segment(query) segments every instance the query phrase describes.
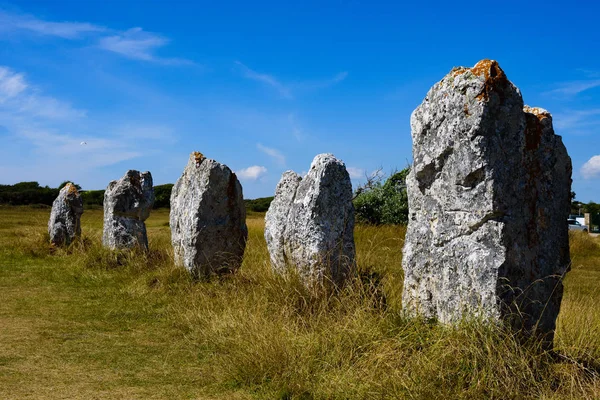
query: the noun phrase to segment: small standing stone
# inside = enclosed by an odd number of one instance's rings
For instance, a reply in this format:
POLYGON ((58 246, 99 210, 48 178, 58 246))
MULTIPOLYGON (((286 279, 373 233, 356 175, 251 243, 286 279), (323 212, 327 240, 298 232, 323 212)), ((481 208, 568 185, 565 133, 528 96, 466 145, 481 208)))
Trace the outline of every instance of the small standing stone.
POLYGON ((265 217, 265 237, 268 247, 272 267, 279 272, 284 272, 287 267, 290 263, 288 260, 289 255, 286 254, 286 240, 290 240, 285 235, 292 205, 294 201, 298 187, 303 178, 294 171, 286 171, 282 176, 276 188, 275 195, 270 205, 265 217))
POLYGON ((83 212, 83 201, 76 187, 71 183, 67 183, 60 191, 58 196, 53 203, 48 226, 48 230, 50 237, 50 241, 55 245, 68 245, 72 242, 74 238, 81 235, 81 228, 80 219, 83 212))
POLYGON ((193 152, 190 157, 181 177, 176 182, 172 190, 170 204, 170 224, 174 254, 176 264, 182 265, 196 277, 207 277, 211 275, 234 271, 241 266, 248 235, 245 206, 243 199, 242 187, 235 174, 225 165, 214 160, 205 158, 200 152, 193 152))
POLYGON ((152 177, 150 172, 141 172, 134 170, 130 170, 120 179, 109 183, 104 195, 104 222, 103 245, 111 249, 124 248, 131 248, 137 246, 148 249, 148 242, 146 228, 144 221, 149 217, 154 201, 154 194, 152 177))
POLYGON ((353 273, 355 265, 354 224, 354 208, 352 202, 352 187, 349 175, 343 162, 337 159, 331 154, 321 154, 316 156, 307 175, 303 178, 292 171, 285 172, 277 186, 275 196, 266 215, 265 222, 265 236, 273 268, 280 272, 289 267, 296 268, 307 285, 322 284, 327 278, 336 284, 340 284, 353 273))
POLYGON ((551 341, 562 296, 561 278, 568 269, 570 261, 566 220, 570 206, 571 162, 560 137, 554 134, 551 116, 547 111, 524 106, 520 91, 509 81, 497 62, 484 59, 472 68, 456 68, 431 88, 422 104, 413 113, 411 119, 414 164, 407 179, 410 214, 402 261, 404 271, 403 306, 410 313, 437 319, 445 323, 455 322, 466 316, 478 315, 489 320, 506 320, 515 327, 538 332, 551 341))

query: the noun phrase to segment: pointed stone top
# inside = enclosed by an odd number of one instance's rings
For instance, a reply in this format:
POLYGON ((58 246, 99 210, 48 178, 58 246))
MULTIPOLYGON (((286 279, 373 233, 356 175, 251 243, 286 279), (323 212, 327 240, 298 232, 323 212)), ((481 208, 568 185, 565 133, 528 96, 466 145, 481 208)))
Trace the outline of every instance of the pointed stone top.
POLYGON ((68 196, 69 195, 74 196, 78 196, 79 194, 79 193, 75 185, 70 182, 69 182, 60 190, 62 191, 66 191, 68 196))
POLYGON ((456 67, 452 69, 451 74, 454 76, 460 75, 469 72, 477 76, 480 76, 486 79, 502 77, 505 79, 506 77, 503 71, 496 60, 483 59, 476 64, 472 68, 464 67, 456 67))
POLYGON ((486 80, 491 79, 506 79, 504 72, 500 67, 497 61, 493 60, 485 59, 478 62, 471 70, 472 74, 479 76, 483 76, 486 80))
POLYGON ((531 107, 527 105, 525 105, 523 109, 524 112, 535 115, 540 121, 543 119, 548 118, 552 118, 552 117, 551 113, 546 110, 542 108, 536 107, 531 107))
POLYGON ((190 160, 194 162, 195 163, 197 167, 199 167, 203 160, 207 158, 201 153, 197 151, 193 151, 190 156, 190 160))
POLYGON ((480 94, 476 98, 479 100, 483 100, 487 101, 489 98, 489 94, 493 91, 501 91, 509 81, 504 72, 500 67, 497 61, 493 60, 485 59, 480 61, 474 66, 472 68, 462 67, 454 67, 450 73, 453 78, 468 72, 477 77, 483 78, 484 86, 480 94))
POLYGON ((316 155, 311 164, 311 169, 317 168, 319 166, 328 164, 333 163, 337 163, 343 165, 345 164, 331 153, 321 153, 321 154, 316 155))

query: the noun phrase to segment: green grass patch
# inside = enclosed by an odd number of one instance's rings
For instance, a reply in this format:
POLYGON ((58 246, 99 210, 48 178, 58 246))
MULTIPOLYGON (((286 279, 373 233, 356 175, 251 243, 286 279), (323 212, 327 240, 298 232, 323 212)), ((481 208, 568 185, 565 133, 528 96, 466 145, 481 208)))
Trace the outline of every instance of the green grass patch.
POLYGON ((173 265, 167 210, 155 210, 147 222, 150 252, 109 251, 101 247, 102 210, 86 210, 82 218, 83 238, 65 249, 49 246, 46 228, 50 210, 25 207, 0 207, 0 398, 124 398, 281 399, 492 398, 507 399, 600 398, 600 239, 585 235, 571 235, 573 266, 565 281, 565 294, 559 319, 555 353, 544 350, 537 342, 521 344, 511 332, 476 321, 467 321, 452 329, 401 316, 401 251, 405 230, 398 226, 357 226, 356 236, 359 276, 338 293, 326 295, 307 291, 294 274, 280 276, 271 272, 264 236, 263 214, 248 215, 249 240, 243 265, 237 273, 195 283, 186 271, 173 265))

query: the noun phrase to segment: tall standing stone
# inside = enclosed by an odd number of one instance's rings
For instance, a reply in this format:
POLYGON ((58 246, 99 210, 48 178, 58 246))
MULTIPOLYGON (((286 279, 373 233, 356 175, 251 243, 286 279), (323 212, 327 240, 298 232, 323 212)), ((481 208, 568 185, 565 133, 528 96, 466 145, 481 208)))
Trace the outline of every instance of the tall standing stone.
POLYGON ((296 268, 307 285, 322 284, 326 278, 337 284, 341 284, 354 270, 355 247, 353 234, 354 226, 354 208, 352 202, 352 187, 349 175, 343 162, 337 159, 331 154, 320 154, 315 157, 308 173, 303 179, 293 171, 285 172, 277 186, 274 199, 270 206, 265 219, 265 236, 273 268, 277 271, 282 271, 289 267, 296 268))
POLYGON ((207 277, 213 274, 234 271, 240 267, 245 249, 248 233, 245 219, 246 215, 241 184, 234 173, 225 165, 214 160, 205 158, 201 153, 195 151, 191 155, 182 175, 174 185, 171 196, 170 225, 176 264, 182 265, 195 276, 207 277))
POLYGON ((70 244, 76 236, 81 236, 81 228, 80 219, 83 212, 83 201, 76 187, 71 183, 67 183, 60 191, 58 197, 54 200, 51 211, 50 218, 48 224, 48 230, 51 243, 57 245, 70 244))
POLYGON ((506 320, 515 327, 536 331, 551 340, 562 297, 561 277, 568 269, 570 261, 566 220, 570 204, 571 162, 560 137, 554 134, 551 116, 546 110, 524 107, 520 92, 508 79, 496 61, 483 60, 472 68, 456 68, 431 88, 422 104, 414 111, 411 120, 414 164, 407 180, 410 214, 403 255, 404 280, 403 303, 408 312, 450 323, 469 315, 477 315, 489 320, 506 320))
POLYGON ((149 216, 154 202, 153 180, 150 172, 141 172, 134 170, 128 170, 120 180, 110 182, 104 194, 104 220, 103 245, 111 249, 124 248, 130 248, 138 246, 148 249, 148 242, 145 221, 149 216))

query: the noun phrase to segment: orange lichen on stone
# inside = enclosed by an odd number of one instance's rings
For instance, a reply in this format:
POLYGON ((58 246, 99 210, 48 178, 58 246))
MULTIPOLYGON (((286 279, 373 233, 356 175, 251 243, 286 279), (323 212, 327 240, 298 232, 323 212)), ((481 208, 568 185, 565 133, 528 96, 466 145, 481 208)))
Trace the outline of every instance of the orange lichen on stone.
POLYGON ((196 151, 192 153, 192 154, 195 160, 196 166, 199 166, 201 162, 205 159, 205 156, 201 153, 197 151, 196 151))
POLYGON ((523 109, 524 112, 529 113, 534 115, 539 119, 537 120, 541 121, 546 118, 551 117, 551 115, 547 110, 537 107, 530 107, 526 105, 525 105, 523 109))
POLYGON ((547 118, 551 118, 551 114, 547 110, 537 107, 530 107, 525 105, 523 109, 526 115, 526 150, 534 150, 538 148, 541 142, 541 138, 543 134, 543 128, 542 121, 547 118))
POLYGON ((490 71, 494 63, 495 64, 497 65, 497 62, 492 60, 486 59, 483 60, 479 61, 475 66, 471 68, 471 72, 475 75, 479 76, 483 76, 486 80, 490 77, 490 71))
POLYGON ((78 193, 78 191, 75 185, 71 183, 67 183, 67 193, 70 195, 77 195, 78 193))
POLYGON ((70 182, 65 185, 66 189, 66 194, 64 198, 64 202, 67 203, 75 197, 78 196, 78 191, 75 185, 70 182))
POLYGON ((489 94, 494 91, 500 86, 504 86, 508 81, 504 72, 496 61, 485 59, 478 62, 471 70, 473 74, 484 78, 484 87, 481 92, 476 98, 479 100, 489 100, 489 94))
POLYGON ((453 77, 463 74, 468 71, 469 71, 469 69, 464 67, 454 67, 450 72, 453 77))

